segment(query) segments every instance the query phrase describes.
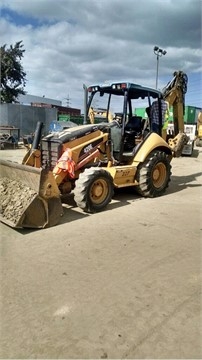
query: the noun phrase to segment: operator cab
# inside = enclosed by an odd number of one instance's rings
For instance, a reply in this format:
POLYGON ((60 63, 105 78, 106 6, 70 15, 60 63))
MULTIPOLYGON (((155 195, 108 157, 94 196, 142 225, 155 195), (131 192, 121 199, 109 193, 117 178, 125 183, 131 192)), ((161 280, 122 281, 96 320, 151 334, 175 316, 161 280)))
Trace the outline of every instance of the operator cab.
POLYGON ((89 99, 88 97, 87 111, 87 115, 90 108, 98 107, 98 103, 101 109, 105 109, 105 117, 101 120, 109 123, 109 130, 113 157, 119 162, 129 162, 134 156, 136 150, 144 140, 145 136, 150 132, 151 124, 146 109, 150 107, 153 100, 160 98, 161 94, 158 90, 141 86, 137 84, 125 82, 118 82, 114 83, 91 86, 88 89, 89 99), (138 114, 137 110, 140 106, 145 109, 144 114, 138 114))

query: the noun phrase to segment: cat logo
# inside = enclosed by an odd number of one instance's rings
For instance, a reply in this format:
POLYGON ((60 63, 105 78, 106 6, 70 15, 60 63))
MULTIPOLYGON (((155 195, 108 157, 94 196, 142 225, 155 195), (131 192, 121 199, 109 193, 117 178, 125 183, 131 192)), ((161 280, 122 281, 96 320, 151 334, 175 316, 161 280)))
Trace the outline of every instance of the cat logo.
POLYGON ((91 144, 90 144, 83 149, 84 153, 86 153, 93 149, 93 145, 91 144))

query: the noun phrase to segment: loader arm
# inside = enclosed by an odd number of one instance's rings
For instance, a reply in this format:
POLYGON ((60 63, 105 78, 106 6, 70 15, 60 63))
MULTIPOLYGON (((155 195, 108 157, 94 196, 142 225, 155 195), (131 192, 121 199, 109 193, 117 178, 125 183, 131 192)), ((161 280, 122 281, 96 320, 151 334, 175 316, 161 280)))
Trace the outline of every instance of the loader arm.
POLYGON ((65 130, 57 134, 50 134, 43 138, 41 142, 41 164, 42 168, 47 168, 52 171, 54 177, 57 185, 60 189, 61 193, 70 191, 74 186, 74 181, 78 178, 81 171, 90 166, 94 166, 101 161, 109 161, 111 158, 110 147, 108 143, 109 135, 109 125, 102 123, 100 124, 93 124, 77 126, 77 127, 65 130), (63 189, 64 183, 66 190, 63 189))
POLYGON ((22 161, 22 164, 38 168, 42 167, 41 166, 41 158, 40 143, 42 135, 43 123, 41 122, 37 122, 37 124, 34 136, 33 142, 31 148, 29 148, 22 161))
POLYGON ((74 141, 64 144, 62 154, 56 163, 53 169, 53 175, 55 179, 58 186, 65 180, 66 181, 78 178, 80 171, 90 164, 93 165, 93 163, 103 160, 103 154, 106 155, 110 160, 110 152, 106 147, 106 143, 108 139, 108 134, 103 132, 99 131, 93 133, 86 136, 86 140, 83 136, 80 141, 74 141))

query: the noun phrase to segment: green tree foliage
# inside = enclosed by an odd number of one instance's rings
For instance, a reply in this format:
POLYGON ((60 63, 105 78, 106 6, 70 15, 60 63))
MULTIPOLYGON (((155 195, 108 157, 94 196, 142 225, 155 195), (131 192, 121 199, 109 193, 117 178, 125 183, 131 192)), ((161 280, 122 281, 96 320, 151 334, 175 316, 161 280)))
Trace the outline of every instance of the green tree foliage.
POLYGON ((24 88, 26 83, 26 75, 21 64, 21 60, 25 51, 23 47, 22 41, 18 41, 14 46, 10 45, 8 49, 6 44, 1 46, 0 50, 1 66, 1 102, 6 103, 13 103, 17 102, 17 97, 21 94, 25 94, 24 88))

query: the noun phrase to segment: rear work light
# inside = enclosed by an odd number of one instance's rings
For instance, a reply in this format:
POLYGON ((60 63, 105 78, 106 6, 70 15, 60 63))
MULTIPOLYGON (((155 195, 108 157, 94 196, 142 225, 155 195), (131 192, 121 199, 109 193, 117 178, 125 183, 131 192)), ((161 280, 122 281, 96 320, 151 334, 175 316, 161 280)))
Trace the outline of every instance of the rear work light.
POLYGON ((88 88, 88 92, 95 92, 99 90, 99 86, 93 86, 88 88))
POLYGON ((112 87, 114 89, 119 89, 117 90, 124 89, 127 87, 126 83, 122 83, 118 84, 113 84, 112 87))

